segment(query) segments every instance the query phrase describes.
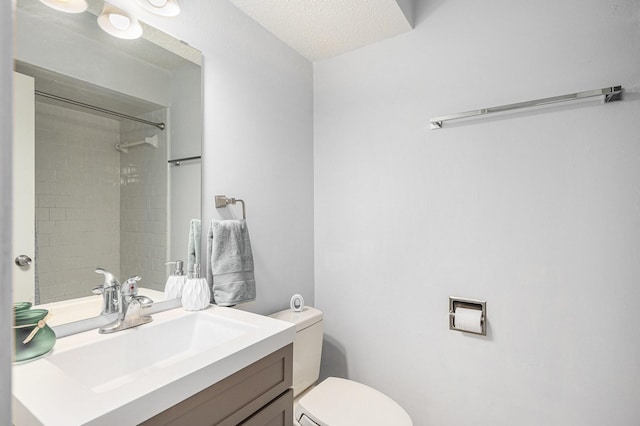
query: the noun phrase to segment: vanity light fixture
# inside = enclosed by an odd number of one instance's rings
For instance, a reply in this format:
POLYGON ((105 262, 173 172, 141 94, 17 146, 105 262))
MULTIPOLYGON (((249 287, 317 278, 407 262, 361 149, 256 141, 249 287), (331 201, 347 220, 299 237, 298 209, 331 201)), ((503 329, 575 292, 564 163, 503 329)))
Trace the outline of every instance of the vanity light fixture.
MULTIPOLYGON (((135 39, 142 36, 143 30, 141 25, 130 6, 126 6, 126 11, 115 6, 105 1, 102 11, 97 20, 99 25, 104 31, 113 36, 123 39, 135 39)), ((178 0, 136 0, 135 3, 131 2, 134 9, 136 3, 140 8, 157 15, 169 17, 177 16, 180 12, 180 8, 178 0)), ((81 13, 88 9, 87 0, 40 0, 40 2, 56 10, 68 13, 81 13)))
POLYGON ((62 12, 71 13, 82 13, 87 9, 88 5, 86 0, 40 0, 40 2, 54 9, 62 12))
POLYGON ((146 10, 155 14, 163 16, 170 16, 168 17, 177 16, 180 12, 180 7, 177 0, 137 0, 137 4, 146 10))
POLYGON ((105 2, 103 9, 97 20, 100 27, 106 32, 116 37, 124 39, 134 39, 138 38, 142 35, 143 30, 137 18, 128 13, 105 2))

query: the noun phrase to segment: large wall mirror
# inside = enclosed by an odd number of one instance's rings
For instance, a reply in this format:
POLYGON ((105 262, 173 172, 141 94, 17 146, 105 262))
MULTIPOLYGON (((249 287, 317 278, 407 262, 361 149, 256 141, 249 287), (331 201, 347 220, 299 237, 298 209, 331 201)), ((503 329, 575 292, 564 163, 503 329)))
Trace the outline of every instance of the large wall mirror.
POLYGON ((145 24, 143 37, 135 40, 117 39, 103 32, 96 23, 96 15, 102 7, 102 1, 90 1, 90 10, 79 14, 60 13, 35 0, 18 0, 16 13, 15 84, 15 102, 16 129, 26 128, 24 141, 18 129, 14 143, 16 198, 26 200, 25 207, 19 207, 16 220, 22 220, 22 225, 14 224, 14 248, 33 259, 32 263, 14 270, 14 291, 16 298, 42 304, 91 296, 93 288, 103 281, 94 271, 97 266, 109 270, 122 281, 131 276, 142 275, 141 287, 162 291, 171 270, 165 262, 182 259, 187 270, 191 222, 201 218, 202 81, 200 52, 145 24), (34 135, 32 144, 28 141, 30 131, 34 135), (26 86, 17 84, 26 79, 26 86))

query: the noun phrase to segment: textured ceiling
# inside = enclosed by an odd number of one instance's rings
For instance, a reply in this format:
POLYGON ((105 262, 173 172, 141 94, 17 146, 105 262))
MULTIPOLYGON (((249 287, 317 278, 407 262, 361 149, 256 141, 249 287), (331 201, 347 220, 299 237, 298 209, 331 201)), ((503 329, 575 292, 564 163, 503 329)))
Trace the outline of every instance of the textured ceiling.
POLYGON ((311 61, 322 60, 411 30, 412 10, 412 0, 228 0, 233 4, 273 34, 311 61))

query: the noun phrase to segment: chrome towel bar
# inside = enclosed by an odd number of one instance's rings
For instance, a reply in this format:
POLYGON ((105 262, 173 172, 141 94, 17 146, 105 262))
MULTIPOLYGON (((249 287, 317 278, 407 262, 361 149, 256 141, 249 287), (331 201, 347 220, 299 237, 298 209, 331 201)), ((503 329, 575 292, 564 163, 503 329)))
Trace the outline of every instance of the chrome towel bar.
POLYGON ((174 164, 176 166, 180 166, 182 162, 196 160, 201 159, 201 156, 193 156, 191 157, 185 157, 176 159, 168 160, 169 165, 170 164, 174 164))
POLYGON ((622 87, 621 85, 604 88, 552 97, 545 98, 529 101, 516 103, 493 107, 453 114, 432 118, 430 120, 430 126, 432 130, 442 128, 445 121, 454 120, 486 115, 493 113, 538 106, 549 104, 576 100, 598 96, 604 96, 604 103, 621 99, 622 87))

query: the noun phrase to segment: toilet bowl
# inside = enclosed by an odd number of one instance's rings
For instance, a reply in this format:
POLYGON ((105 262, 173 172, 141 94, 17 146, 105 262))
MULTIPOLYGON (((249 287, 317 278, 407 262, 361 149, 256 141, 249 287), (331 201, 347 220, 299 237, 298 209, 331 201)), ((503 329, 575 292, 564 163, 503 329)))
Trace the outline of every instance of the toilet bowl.
POLYGON ((323 331, 322 312, 312 307, 305 307, 301 312, 295 312, 289 309, 272 314, 271 317, 296 324, 293 352, 294 426, 352 426, 356 425, 379 426, 412 426, 412 420, 402 407, 386 395, 366 385, 347 379, 331 377, 314 386, 319 376, 323 331))

